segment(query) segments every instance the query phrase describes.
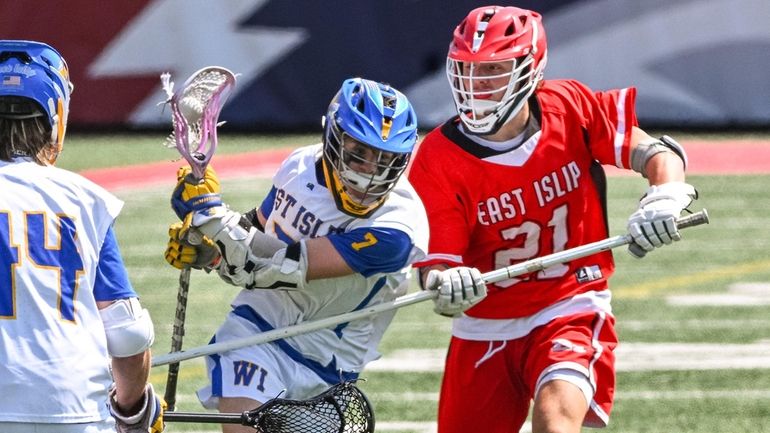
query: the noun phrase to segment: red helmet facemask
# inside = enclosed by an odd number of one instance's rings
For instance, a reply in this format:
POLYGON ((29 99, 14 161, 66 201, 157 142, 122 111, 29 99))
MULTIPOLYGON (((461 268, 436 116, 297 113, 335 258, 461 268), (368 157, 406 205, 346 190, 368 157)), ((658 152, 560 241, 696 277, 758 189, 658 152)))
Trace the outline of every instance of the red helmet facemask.
POLYGON ((546 62, 546 39, 540 15, 535 12, 514 7, 489 6, 475 9, 456 27, 449 49, 446 70, 457 110, 461 120, 469 132, 483 135, 492 134, 520 111, 541 80, 546 62))

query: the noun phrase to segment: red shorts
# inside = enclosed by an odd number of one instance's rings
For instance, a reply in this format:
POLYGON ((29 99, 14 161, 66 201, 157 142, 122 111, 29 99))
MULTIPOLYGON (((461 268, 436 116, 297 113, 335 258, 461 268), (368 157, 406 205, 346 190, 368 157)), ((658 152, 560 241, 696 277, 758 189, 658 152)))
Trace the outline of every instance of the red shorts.
POLYGON ((447 357, 439 402, 438 433, 465 433, 475 431, 489 433, 506 433, 519 432, 529 413, 529 408, 541 375, 552 370, 570 369, 586 376, 595 391, 583 425, 594 427, 606 427, 612 406, 615 384, 614 364, 615 360, 614 351, 618 341, 614 326, 614 317, 601 313, 587 313, 554 319, 544 326, 537 327, 528 336, 508 341, 471 341, 452 337, 447 357))

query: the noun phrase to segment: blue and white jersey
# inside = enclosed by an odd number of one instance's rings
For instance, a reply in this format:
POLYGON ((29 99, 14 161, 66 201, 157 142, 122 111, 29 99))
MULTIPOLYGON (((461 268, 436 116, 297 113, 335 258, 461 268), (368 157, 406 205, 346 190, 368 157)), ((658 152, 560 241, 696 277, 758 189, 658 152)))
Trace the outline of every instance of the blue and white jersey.
POLYGON ((50 166, 41 166, 24 157, 9 162, 0 160, 0 296, 0 422, 65 423, 95 422, 108 419, 109 413, 106 407, 107 391, 112 382, 105 334, 96 302, 137 296, 127 278, 111 226, 124 204, 101 188, 77 174, 50 166))
MULTIPOLYGON (((411 263, 423 258, 427 250, 428 236, 427 218, 422 203, 405 176, 400 179, 382 206, 368 218, 354 218, 338 210, 332 195, 325 185, 321 160, 321 144, 299 148, 288 157, 273 178, 273 187, 259 209, 267 219, 264 231, 289 244, 308 238, 327 236, 347 263, 356 273, 348 276, 310 281, 302 291, 271 290, 242 290, 235 300, 233 313, 250 322, 263 331, 337 315, 394 299, 406 293, 410 280, 411 263)), ((334 330, 323 330, 286 339, 290 346, 299 352, 291 357, 299 362, 318 363, 319 370, 330 372, 340 369, 346 372, 360 372, 366 363, 378 357, 377 346, 394 312, 339 325, 334 330)))

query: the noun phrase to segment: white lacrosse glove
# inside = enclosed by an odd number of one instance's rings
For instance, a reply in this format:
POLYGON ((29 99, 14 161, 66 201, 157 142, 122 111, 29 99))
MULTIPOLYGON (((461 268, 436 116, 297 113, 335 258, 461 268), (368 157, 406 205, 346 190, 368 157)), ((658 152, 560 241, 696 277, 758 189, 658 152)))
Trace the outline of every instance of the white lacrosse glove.
POLYGON ((117 433, 160 433, 166 428, 162 417, 167 406, 165 401, 154 393, 154 388, 148 383, 145 388, 141 408, 136 414, 130 415, 125 415, 117 406, 116 399, 116 390, 114 386, 110 389, 108 403, 109 410, 116 422, 116 429, 117 433))
POLYGON ((225 261, 219 266, 219 274, 222 279, 231 284, 249 289, 269 289, 302 290, 305 285, 308 265, 307 258, 307 251, 302 241, 276 251, 271 258, 260 258, 250 253, 245 263, 229 263, 225 255, 225 261))
POLYGON ((218 273, 223 280, 233 285, 249 289, 262 288, 302 289, 304 285, 307 268, 307 254, 305 248, 298 244, 288 246, 283 242, 258 230, 239 213, 219 205, 203 212, 193 212, 192 226, 197 227, 200 233, 214 241, 223 257, 218 267, 218 273))
POLYGON ((675 220, 680 216, 682 210, 688 207, 692 200, 697 199, 697 192, 693 186, 683 182, 670 182, 661 185, 651 186, 640 202, 638 210, 629 217, 627 228, 634 241, 629 245, 628 250, 634 257, 641 258, 654 249, 680 240, 681 236, 675 220))
POLYGON ((425 290, 438 290, 438 296, 434 301, 434 311, 439 314, 450 317, 458 317, 465 311, 485 298, 487 294, 487 288, 479 270, 475 268, 463 267, 456 267, 441 271, 437 270, 431 270, 426 277, 425 290))

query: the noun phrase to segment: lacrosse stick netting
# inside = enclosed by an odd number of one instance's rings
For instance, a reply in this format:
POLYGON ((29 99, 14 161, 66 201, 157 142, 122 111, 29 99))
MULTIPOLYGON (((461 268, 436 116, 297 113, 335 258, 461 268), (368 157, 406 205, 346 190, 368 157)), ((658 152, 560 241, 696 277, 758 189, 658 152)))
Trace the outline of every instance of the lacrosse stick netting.
POLYGON ((253 427, 259 433, 374 433, 374 416, 371 405, 363 392, 351 382, 343 382, 332 387, 323 393, 307 400, 297 400, 278 398, 271 399, 258 408, 241 414, 189 413, 180 412, 164 414, 164 420, 171 422, 182 422, 236 424, 253 427))
POLYGON ((333 387, 314 398, 306 400, 273 399, 249 415, 249 424, 256 428, 259 433, 365 433, 374 432, 374 418, 370 404, 364 394, 352 382, 344 382, 333 387))
POLYGON ((173 127, 173 132, 167 139, 168 147, 176 147, 180 154, 188 161, 196 178, 201 179, 217 145, 217 135, 218 117, 227 99, 234 88, 236 76, 226 68, 215 66, 211 66, 199 70, 190 76, 179 90, 174 91, 174 84, 169 73, 162 74, 161 79, 164 90, 168 98, 165 102, 169 103, 171 107, 173 127))

